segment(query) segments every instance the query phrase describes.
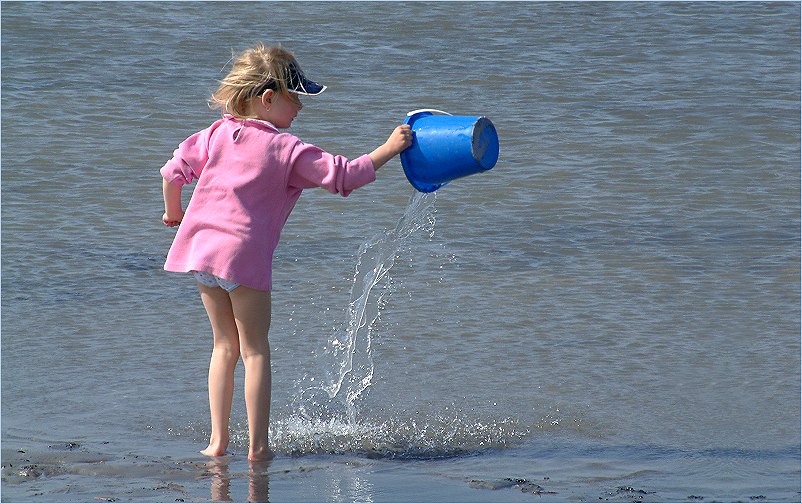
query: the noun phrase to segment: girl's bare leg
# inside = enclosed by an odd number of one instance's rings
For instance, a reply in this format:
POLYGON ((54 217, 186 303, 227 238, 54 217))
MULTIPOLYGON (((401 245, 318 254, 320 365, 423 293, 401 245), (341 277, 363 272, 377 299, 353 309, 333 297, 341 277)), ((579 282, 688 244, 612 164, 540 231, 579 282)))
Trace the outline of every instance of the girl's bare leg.
POLYGON ((225 453, 229 443, 229 420, 232 406, 234 383, 234 373, 240 354, 239 336, 229 295, 223 288, 209 287, 199 284, 201 297, 212 327, 214 338, 214 344, 209 369, 208 382, 209 400, 212 426, 209 446, 200 453, 209 456, 221 456, 225 453))
POLYGON ((245 398, 249 430, 249 460, 254 461, 271 459, 273 455, 268 443, 268 431, 270 415, 271 391, 271 367, 268 334, 271 318, 271 295, 269 291, 261 291, 240 286, 230 293, 233 311, 239 336, 239 347, 245 368, 245 398))

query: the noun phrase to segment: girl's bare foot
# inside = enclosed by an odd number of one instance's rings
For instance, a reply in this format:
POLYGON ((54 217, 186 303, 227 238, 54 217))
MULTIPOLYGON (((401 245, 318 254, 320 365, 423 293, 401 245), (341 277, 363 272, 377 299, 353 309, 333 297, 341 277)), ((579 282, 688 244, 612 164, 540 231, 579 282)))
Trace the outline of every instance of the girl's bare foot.
POLYGON ((252 462, 268 461, 273 459, 275 456, 274 452, 268 448, 256 451, 249 452, 248 460, 252 462))
POLYGON ((200 451, 200 453, 206 456, 213 457, 223 456, 226 452, 228 444, 228 440, 218 442, 212 441, 206 449, 200 451))

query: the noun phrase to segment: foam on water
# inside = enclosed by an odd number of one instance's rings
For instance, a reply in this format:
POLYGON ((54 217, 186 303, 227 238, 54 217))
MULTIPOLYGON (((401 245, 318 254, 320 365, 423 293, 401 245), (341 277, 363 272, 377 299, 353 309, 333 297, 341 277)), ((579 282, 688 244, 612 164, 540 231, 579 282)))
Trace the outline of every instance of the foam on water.
POLYGON ((354 423, 337 419, 324 420, 293 417, 277 420, 271 427, 271 442, 281 452, 293 454, 356 454, 371 458, 420 459, 448 458, 495 449, 504 448, 527 435, 528 431, 513 420, 498 421, 468 418, 461 413, 456 413, 452 416, 441 416, 414 418, 400 418, 354 423))

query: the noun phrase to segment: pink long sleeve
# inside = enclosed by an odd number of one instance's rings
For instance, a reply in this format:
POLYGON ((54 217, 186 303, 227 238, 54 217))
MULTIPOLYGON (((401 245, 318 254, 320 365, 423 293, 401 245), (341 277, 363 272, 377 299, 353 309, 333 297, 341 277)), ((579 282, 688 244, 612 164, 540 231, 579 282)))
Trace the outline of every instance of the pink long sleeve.
POLYGON ((176 183, 181 185, 188 184, 199 178, 209 158, 209 142, 214 131, 222 124, 224 120, 219 120, 207 128, 192 135, 182 142, 174 152, 172 157, 160 171, 164 179, 171 183, 176 183))
POLYGON ((310 145, 302 144, 294 151, 291 163, 292 167, 288 183, 292 187, 303 189, 314 187, 321 187, 334 194, 340 194, 345 197, 354 190, 376 180, 376 171, 369 156, 364 155, 352 160, 336 155, 330 154, 317 147, 310 145))

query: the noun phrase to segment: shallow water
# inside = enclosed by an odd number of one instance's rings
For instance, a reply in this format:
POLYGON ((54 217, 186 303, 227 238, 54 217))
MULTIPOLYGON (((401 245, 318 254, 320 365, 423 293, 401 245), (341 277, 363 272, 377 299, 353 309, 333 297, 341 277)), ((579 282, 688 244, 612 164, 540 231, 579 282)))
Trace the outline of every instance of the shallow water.
POLYGON ((202 500, 247 497, 248 486, 274 501, 800 501, 800 11, 797 3, 411 3, 276 5, 202 3, 2 3, 2 501, 202 500), (247 433, 243 399, 235 398, 232 456, 212 467, 197 454, 209 430, 205 380, 212 337, 192 280, 160 270, 174 231, 162 227, 159 169, 179 142, 217 117, 203 104, 231 53, 261 39, 294 49, 308 74, 330 88, 320 97, 308 98, 291 132, 326 149, 353 157, 373 149, 410 110, 426 107, 491 118, 502 142, 495 169, 447 185, 425 200, 416 231, 392 235, 414 195, 396 160, 381 170, 378 181, 345 199, 307 190, 285 228, 275 262, 271 343, 275 376, 271 441, 280 456, 271 466, 251 472, 246 463, 247 433), (349 340, 354 342, 351 373, 342 372, 349 340))

